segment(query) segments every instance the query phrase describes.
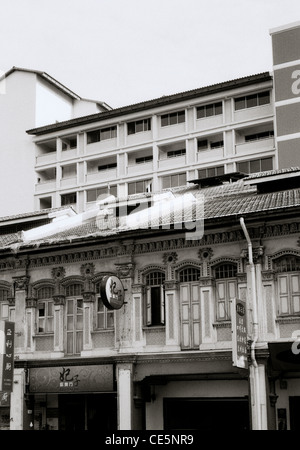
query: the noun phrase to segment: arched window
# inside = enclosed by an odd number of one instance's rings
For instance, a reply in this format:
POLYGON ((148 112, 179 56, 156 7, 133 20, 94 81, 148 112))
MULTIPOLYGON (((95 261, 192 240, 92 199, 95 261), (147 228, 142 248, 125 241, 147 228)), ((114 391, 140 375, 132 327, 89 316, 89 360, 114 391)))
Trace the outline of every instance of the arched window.
POLYGON ((231 316, 230 310, 231 306, 231 301, 236 297, 237 293, 237 282, 236 278, 237 272, 237 265, 232 263, 222 263, 215 267, 214 271, 215 275, 216 283, 216 313, 218 321, 230 320, 231 316))
POLYGON ((300 315, 300 258, 293 255, 285 255, 273 261, 273 266, 277 276, 278 309, 279 315, 300 315))
POLYGON ((79 283, 74 283, 67 286, 65 290, 66 294, 66 343, 67 347, 66 352, 68 354, 80 354, 83 347, 83 299, 82 297, 83 285, 79 283))
POLYGON ((154 271, 149 273, 145 276, 146 292, 146 324, 149 326, 157 326, 165 324, 165 315, 164 286, 165 276, 163 272, 158 271, 154 271))
POLYGON ((113 329, 114 327, 114 312, 113 310, 109 310, 103 303, 100 293, 100 282, 97 282, 95 286, 96 288, 96 329, 102 330, 109 329, 113 329))
POLYGON ((9 291, 6 289, 0 289, 0 319, 3 320, 9 320, 9 304, 8 299, 9 291))
POLYGON ((38 326, 38 333, 53 333, 53 300, 54 288, 50 286, 46 286, 38 289, 37 292, 37 297, 38 301, 37 304, 38 326))
POLYGON ((186 268, 180 271, 179 274, 179 281, 182 282, 189 282, 198 281, 200 276, 200 270, 196 268, 192 267, 190 268, 186 268))

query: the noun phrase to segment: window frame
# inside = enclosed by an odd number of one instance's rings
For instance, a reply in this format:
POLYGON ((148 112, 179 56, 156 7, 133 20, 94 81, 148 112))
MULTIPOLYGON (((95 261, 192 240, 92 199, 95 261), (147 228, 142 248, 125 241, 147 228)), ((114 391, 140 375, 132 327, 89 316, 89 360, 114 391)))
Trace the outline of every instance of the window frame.
POLYGON ((109 310, 104 304, 100 294, 100 286, 101 282, 100 281, 96 283, 95 282, 96 298, 96 302, 94 318, 94 327, 95 331, 114 331, 115 327, 115 315, 114 310, 109 310), (99 326, 99 318, 103 316, 103 326, 99 326), (101 304, 101 311, 99 311, 99 307, 101 304), (112 323, 111 327, 108 323, 112 323))
POLYGON ((114 139, 117 138, 117 127, 116 125, 108 127, 102 128, 101 128, 89 131, 86 132, 86 141, 87 145, 106 140, 114 139))
POLYGON ((187 179, 186 172, 181 172, 179 173, 171 174, 163 176, 161 178, 162 189, 168 189, 177 187, 181 186, 185 186, 187 182, 187 179), (185 177, 185 181, 183 185, 179 183, 180 176, 184 176, 185 177), (178 181, 174 186, 172 183, 172 177, 177 177, 178 181), (169 186, 165 186, 165 181, 166 183, 167 179, 171 179, 170 180, 169 186))
POLYGON ((8 289, 1 287, 0 290, 0 319, 3 320, 10 320, 9 299, 8 301, 9 293, 9 289, 8 289), (3 306, 7 307, 7 315, 2 314, 4 309, 3 306))
POLYGON ((180 110, 178 111, 169 113, 161 115, 161 127, 165 127, 170 126, 177 125, 181 123, 186 123, 185 110, 180 110))
POLYGON ((84 317, 83 312, 83 284, 76 282, 70 284, 65 287, 65 292, 66 296, 65 301, 65 320, 66 318, 65 334, 66 338, 65 343, 65 351, 66 355, 74 355, 72 356, 80 355, 83 348, 84 317), (72 340, 71 342, 73 351, 69 353, 69 337, 72 333, 72 340), (71 302, 73 303, 72 308, 72 312, 69 312, 68 307, 71 302), (72 329, 68 329, 71 322, 70 318, 72 318, 72 329), (77 311, 81 309, 81 314, 77 311), (82 319, 80 322, 80 318, 82 319))
POLYGON ((53 303, 54 288, 51 286, 43 286, 36 290, 37 300, 37 318, 36 322, 37 326, 37 334, 39 335, 50 334, 54 334, 54 301, 53 303), (44 315, 40 315, 41 305, 44 305, 44 311, 45 311, 44 315), (49 290, 49 295, 46 295, 47 291, 45 290, 49 290), (44 324, 42 328, 40 325, 40 323, 44 324))
POLYGON ((285 255, 273 261, 274 268, 276 273, 276 281, 277 313, 278 317, 300 317, 300 257, 293 255, 285 255), (281 288, 281 281, 285 278, 286 280, 286 292, 280 292, 281 288), (296 291, 293 290, 294 278, 298 278, 297 279, 298 290, 296 291), (279 267, 277 265, 281 264, 285 260, 289 261, 285 268, 283 266, 279 267), (286 308, 288 310, 284 313, 283 302, 284 297, 286 300, 286 308), (298 310, 296 310, 295 305, 295 298, 298 298, 298 310), (295 261, 295 267, 292 266, 295 261))
POLYGON ((145 119, 137 120, 132 122, 128 122, 127 125, 127 135, 132 135, 149 131, 151 131, 151 118, 147 118, 145 119), (140 123, 142 127, 141 131, 137 129, 139 125, 140 123))
POLYGON ((231 320, 231 299, 237 297, 238 288, 237 281, 237 275, 238 267, 236 263, 230 262, 224 262, 219 264, 214 267, 215 287, 216 314, 216 322, 225 322, 231 320), (223 297, 219 295, 220 291, 219 287, 223 284, 223 289, 224 295, 223 297), (234 295, 232 296, 230 291, 232 287, 234 284, 234 295), (221 307, 221 303, 224 313, 224 315, 220 315, 221 307), (222 269, 224 274, 218 274, 218 271, 222 269), (230 269, 232 271, 230 274, 230 269))
POLYGON ((271 103, 271 97, 270 90, 266 90, 268 91, 263 91, 234 98, 234 109, 235 111, 239 111, 256 107, 263 106, 271 103), (261 99, 265 97, 269 98, 267 102, 262 101, 261 99), (245 106, 239 107, 237 107, 238 102, 239 102, 245 106), (252 105, 251 103, 255 98, 255 104, 252 105))
POLYGON ((221 100, 220 102, 216 102, 208 104, 198 106, 196 109, 196 119, 198 120, 216 116, 224 114, 223 113, 223 103, 221 100), (218 108, 220 108, 221 106, 221 112, 217 112, 218 108), (211 109, 212 110, 212 114, 208 114, 208 113, 211 109), (200 112, 203 111, 203 115, 200 116, 200 112))
POLYGON ((165 291, 164 287, 165 277, 164 271, 154 270, 147 273, 144 278, 146 288, 145 299, 145 309, 144 320, 145 326, 150 327, 161 327, 165 326, 165 291), (156 294, 159 294, 159 300, 157 300, 156 294), (155 282, 155 278, 157 278, 157 282, 155 282), (159 303, 159 305, 155 305, 155 303, 159 303), (151 275, 153 279, 150 280, 151 275))

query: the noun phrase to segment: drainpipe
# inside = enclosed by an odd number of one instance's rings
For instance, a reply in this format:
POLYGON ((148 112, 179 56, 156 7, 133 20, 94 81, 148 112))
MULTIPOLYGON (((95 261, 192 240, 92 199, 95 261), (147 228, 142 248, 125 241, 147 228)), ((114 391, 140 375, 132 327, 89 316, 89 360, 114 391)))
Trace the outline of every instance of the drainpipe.
POLYGON ((253 257, 252 244, 243 218, 241 216, 240 220, 240 224, 243 230, 246 239, 248 244, 248 259, 250 267, 251 281, 252 310, 253 328, 253 339, 251 345, 251 358, 253 366, 255 383, 255 399, 257 419, 257 429, 260 430, 262 429, 261 418, 260 396, 259 383, 259 377, 258 366, 255 355, 255 348, 258 338, 258 323, 257 304, 256 285, 255 266, 253 262, 253 257))

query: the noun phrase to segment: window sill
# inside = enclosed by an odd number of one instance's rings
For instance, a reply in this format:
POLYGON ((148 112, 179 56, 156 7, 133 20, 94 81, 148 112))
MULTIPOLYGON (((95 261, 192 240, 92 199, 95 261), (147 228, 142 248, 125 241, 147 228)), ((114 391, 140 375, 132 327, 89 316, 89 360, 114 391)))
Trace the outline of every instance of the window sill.
POLYGON ((275 321, 280 324, 283 324, 296 323, 300 322, 300 315, 291 315, 289 316, 281 316, 276 318, 275 321))
POLYGON ((218 328, 230 328, 231 326, 231 320, 226 320, 222 321, 213 323, 213 327, 218 328))
POLYGON ((96 329, 91 331, 91 334, 95 334, 110 333, 114 333, 115 329, 114 331, 114 328, 110 328, 112 329, 96 329))
POLYGON ((33 335, 32 337, 35 338, 49 337, 53 337, 54 336, 54 332, 49 332, 47 333, 38 333, 33 335))
POLYGON ((145 331, 164 331, 165 329, 165 325, 152 325, 154 326, 148 325, 150 326, 144 326, 141 328, 145 331))

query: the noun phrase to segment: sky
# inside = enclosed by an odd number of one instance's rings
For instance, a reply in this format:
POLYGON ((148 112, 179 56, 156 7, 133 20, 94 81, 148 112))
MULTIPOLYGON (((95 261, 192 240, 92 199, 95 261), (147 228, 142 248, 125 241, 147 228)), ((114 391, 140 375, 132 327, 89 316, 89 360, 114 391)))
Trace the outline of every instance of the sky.
POLYGON ((272 51, 270 29, 300 21, 300 0, 294 0, 0 0, 0 74, 15 66, 45 72, 82 97, 105 102, 113 108, 121 107, 226 81, 272 70, 272 51))

